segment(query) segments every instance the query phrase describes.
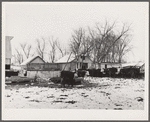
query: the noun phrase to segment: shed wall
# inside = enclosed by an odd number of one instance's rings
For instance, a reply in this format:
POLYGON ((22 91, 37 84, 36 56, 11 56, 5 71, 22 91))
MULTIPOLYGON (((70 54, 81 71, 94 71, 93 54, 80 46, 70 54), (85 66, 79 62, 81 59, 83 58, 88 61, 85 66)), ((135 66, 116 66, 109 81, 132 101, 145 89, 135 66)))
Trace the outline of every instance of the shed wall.
POLYGON ((49 78, 56 77, 60 77, 60 71, 27 71, 27 77, 32 78, 34 78, 36 76, 43 78, 49 78))

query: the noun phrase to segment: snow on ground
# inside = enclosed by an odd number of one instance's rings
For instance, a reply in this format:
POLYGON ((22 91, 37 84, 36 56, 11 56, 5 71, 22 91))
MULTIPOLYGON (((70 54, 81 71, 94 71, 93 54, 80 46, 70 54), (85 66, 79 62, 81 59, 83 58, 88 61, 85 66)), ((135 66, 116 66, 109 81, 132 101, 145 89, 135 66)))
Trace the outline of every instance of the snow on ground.
POLYGON ((121 109, 128 110, 135 110, 133 109, 139 110, 143 110, 144 108, 144 80, 142 79, 135 79, 103 78, 96 78, 86 77, 82 83, 82 85, 77 85, 72 88, 71 87, 65 88, 61 88, 60 89, 59 84, 53 88, 52 83, 51 86, 44 87, 36 86, 31 86, 23 85, 25 86, 15 85, 11 86, 7 85, 5 91, 5 108, 38 108, 45 109, 43 108, 64 109, 108 109, 123 110, 121 109))

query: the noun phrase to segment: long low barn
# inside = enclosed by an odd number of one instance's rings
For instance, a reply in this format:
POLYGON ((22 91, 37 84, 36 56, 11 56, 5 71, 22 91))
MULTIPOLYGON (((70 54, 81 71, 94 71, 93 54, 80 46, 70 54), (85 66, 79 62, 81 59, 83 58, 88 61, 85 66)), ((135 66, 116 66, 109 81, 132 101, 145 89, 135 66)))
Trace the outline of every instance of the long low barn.
POLYGON ((58 64, 52 63, 45 63, 45 61, 39 56, 35 56, 33 57, 32 57, 24 61, 21 65, 22 71, 24 71, 24 69, 27 73, 27 77, 31 77, 32 78, 36 76, 36 75, 40 77, 47 78, 56 77, 60 76, 60 66, 58 64))

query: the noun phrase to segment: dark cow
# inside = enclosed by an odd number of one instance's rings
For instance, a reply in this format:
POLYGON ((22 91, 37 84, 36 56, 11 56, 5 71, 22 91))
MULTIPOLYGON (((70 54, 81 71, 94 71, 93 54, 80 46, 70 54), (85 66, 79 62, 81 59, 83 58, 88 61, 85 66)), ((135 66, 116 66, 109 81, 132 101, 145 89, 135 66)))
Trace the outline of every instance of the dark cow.
POLYGON ((86 73, 86 71, 81 69, 78 69, 77 73, 78 75, 78 77, 84 77, 86 73))
POLYGON ((102 77, 103 73, 102 75, 101 69, 96 69, 96 77, 102 77))
POLYGON ((104 74, 105 72, 106 76, 111 77, 115 77, 115 76, 117 72, 117 68, 113 67, 111 68, 105 68, 104 70, 104 74))
POLYGON ((131 66, 129 67, 123 67, 120 71, 119 75, 124 78, 138 78, 140 75, 140 68, 131 66))
POLYGON ((87 69, 88 72, 89 70, 89 76, 92 76, 93 78, 94 74, 94 69, 87 69))
POLYGON ((101 69, 89 69, 86 71, 89 71, 89 75, 93 77, 101 77, 102 75, 101 69))
POLYGON ((74 72, 68 71, 62 71, 61 74, 61 83, 64 88, 66 83, 69 87, 70 84, 73 88, 73 86, 75 83, 74 76, 74 72))

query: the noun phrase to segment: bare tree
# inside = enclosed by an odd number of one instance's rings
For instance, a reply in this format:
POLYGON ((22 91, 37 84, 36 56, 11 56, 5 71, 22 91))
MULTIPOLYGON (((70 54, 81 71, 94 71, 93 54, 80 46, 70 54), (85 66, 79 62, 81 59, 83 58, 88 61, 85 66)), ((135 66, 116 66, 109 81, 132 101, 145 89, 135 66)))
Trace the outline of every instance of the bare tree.
POLYGON ((114 29, 115 25, 115 21, 112 25, 109 25, 107 21, 106 22, 104 26, 96 24, 96 31, 94 31, 90 29, 89 28, 90 35, 92 39, 93 41, 94 39, 94 63, 96 59, 96 61, 99 65, 100 67, 101 62, 107 58, 109 61, 110 57, 111 56, 115 57, 113 56, 115 55, 111 52, 115 46, 114 45, 129 32, 130 28, 130 26, 126 26, 125 23, 122 28, 121 32, 117 33, 116 32, 114 29))
POLYGON ((123 56, 124 56, 130 51, 132 51, 130 50, 134 47, 131 45, 130 46, 131 39, 128 38, 128 35, 118 41, 116 48, 116 52, 118 57, 118 62, 121 63, 122 61, 123 56))
POLYGON ((78 62, 80 56, 82 60, 81 64, 81 68, 83 64, 83 60, 85 56, 90 56, 91 52, 93 48, 93 43, 89 35, 87 35, 86 30, 83 28, 79 28, 78 30, 74 30, 74 34, 73 32, 72 37, 70 45, 71 53, 72 51, 75 56, 77 65, 76 65, 78 69, 78 62))
POLYGON ((77 29, 79 30, 74 30, 74 34, 73 32, 70 45, 70 48, 71 52, 75 55, 77 67, 78 70, 78 62, 80 55, 81 55, 83 50, 82 49, 82 45, 85 38, 85 30, 82 28, 77 29))
POLYGON ((74 34, 73 32, 72 37, 70 45, 71 50, 75 55, 79 55, 81 52, 81 45, 82 45, 85 34, 85 30, 82 28, 77 29, 79 30, 74 30, 74 34))
POLYGON ((23 54, 17 49, 15 49, 15 50, 17 54, 15 55, 14 56, 16 61, 20 64, 23 62, 23 54))
POLYGON ((32 46, 30 44, 24 43, 20 43, 21 48, 24 54, 26 59, 30 58, 29 57, 34 55, 35 54, 31 54, 31 52, 32 46))
POLYGON ((65 56, 68 52, 67 53, 67 49, 62 47, 59 41, 56 41, 56 46, 60 53, 61 53, 61 57, 65 56))
POLYGON ((38 39, 36 40, 37 42, 37 52, 40 57, 50 62, 54 63, 58 57, 59 56, 55 54, 58 52, 59 53, 60 51, 61 57, 62 57, 67 54, 67 51, 64 49, 63 48, 57 38, 55 39, 52 35, 51 37, 38 39))
POLYGON ((44 59, 45 47, 46 45, 45 40, 42 36, 41 40, 38 39, 36 40, 37 44, 37 52, 39 56, 43 59, 44 59))
POLYGON ((74 32, 72 35, 72 37, 70 45, 71 50, 74 54, 76 57, 78 63, 79 56, 83 55, 88 54, 88 56, 93 57, 90 59, 93 59, 93 63, 95 64, 95 69, 96 67, 96 63, 98 63, 100 69, 101 63, 101 62, 105 61, 110 62, 121 62, 122 59, 125 54, 131 50, 131 48, 129 45, 129 41, 124 41, 126 40, 124 39, 129 40, 128 35, 130 30, 130 26, 123 24, 122 28, 118 28, 121 30, 119 31, 117 31, 115 27, 116 27, 116 22, 114 22, 111 24, 107 23, 109 22, 107 20, 104 25, 100 24, 97 23, 94 29, 90 29, 92 28, 88 27, 88 35, 85 30, 86 29, 80 28, 78 30, 74 30, 74 32))
MULTIPOLYGON (((118 42, 119 44, 119 39, 120 41, 123 37, 124 39, 124 36, 128 35, 129 29, 130 31, 130 26, 125 27, 127 26, 124 24, 120 33, 116 35, 114 36, 116 36, 114 40, 108 48, 107 50, 101 58, 102 59, 108 54, 110 50, 113 46, 114 45, 118 42)), ((100 59, 100 61, 101 61, 101 60, 100 59)))
POLYGON ((82 49, 81 53, 87 56, 90 56, 90 52, 92 51, 93 47, 93 43, 89 36, 86 36, 83 40, 82 46, 81 47, 81 51, 82 49))
POLYGON ((52 36, 50 40, 50 37, 48 41, 50 46, 51 47, 49 53, 49 57, 52 63, 54 63, 56 59, 56 49, 57 43, 57 39, 54 39, 52 36))
POLYGON ((15 54, 13 54, 14 63, 19 63, 20 64, 25 60, 29 58, 29 57, 34 55, 34 52, 33 54, 31 48, 33 47, 29 44, 25 43, 20 43, 20 44, 19 48, 15 48, 15 52, 16 50, 15 54))

